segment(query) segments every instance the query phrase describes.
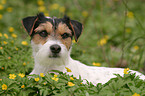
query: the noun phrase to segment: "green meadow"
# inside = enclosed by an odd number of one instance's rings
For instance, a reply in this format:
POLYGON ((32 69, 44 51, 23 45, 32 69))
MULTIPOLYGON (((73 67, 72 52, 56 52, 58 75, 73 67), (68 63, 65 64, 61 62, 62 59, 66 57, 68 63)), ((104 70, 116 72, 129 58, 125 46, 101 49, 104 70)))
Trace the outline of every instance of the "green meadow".
POLYGON ((123 77, 116 74, 117 77, 112 79, 104 85, 100 83, 95 86, 88 82, 87 84, 82 84, 81 76, 78 80, 75 77, 66 75, 61 72, 57 75, 48 73, 47 75, 43 76, 43 74, 39 75, 33 75, 33 78, 28 78, 28 74, 32 71, 34 64, 32 53, 32 50, 30 42, 30 38, 28 34, 24 29, 21 23, 22 19, 28 16, 36 16, 39 12, 43 12, 46 16, 62 18, 65 15, 69 16, 72 20, 76 20, 82 23, 84 28, 82 34, 77 42, 73 41, 71 58, 78 60, 85 64, 90 66, 105 67, 118 67, 127 68, 138 71, 145 74, 145 36, 145 5, 145 0, 0 0, 0 96, 54 96, 145 96, 145 81, 139 79, 139 77, 135 77, 135 74, 125 73, 123 77))

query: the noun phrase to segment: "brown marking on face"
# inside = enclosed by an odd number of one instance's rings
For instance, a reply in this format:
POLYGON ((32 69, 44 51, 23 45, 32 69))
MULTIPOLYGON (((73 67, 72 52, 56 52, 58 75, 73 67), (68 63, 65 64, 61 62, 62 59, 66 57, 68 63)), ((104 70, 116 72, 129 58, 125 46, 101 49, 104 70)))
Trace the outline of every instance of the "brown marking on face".
POLYGON ((49 22, 45 22, 47 23, 43 23, 38 26, 34 31, 37 33, 38 31, 38 33, 43 31, 46 30, 46 31, 49 35, 46 37, 42 37, 38 34, 35 34, 32 39, 35 44, 42 44, 42 45, 46 43, 48 38, 54 39, 55 40, 59 40, 65 45, 68 50, 69 50, 72 43, 71 37, 70 37, 63 39, 62 36, 65 32, 66 33, 70 35, 71 36, 72 36, 72 32, 68 27, 66 24, 60 23, 58 25, 56 30, 53 29, 53 25, 49 22))
POLYGON ((67 33, 71 35, 72 37, 72 32, 68 27, 66 24, 60 23, 59 24, 56 30, 56 34, 58 34, 58 39, 65 45, 68 50, 69 50, 72 43, 71 37, 70 37, 63 39, 61 35, 64 35, 62 34, 67 33))
MULTIPOLYGON (((34 29, 35 33, 43 32, 41 31, 47 30, 45 31, 49 34, 53 31, 52 27, 53 25, 49 22, 48 21, 45 23, 41 23, 35 30, 34 29)), ((32 39, 35 44, 42 44, 42 45, 46 43, 49 36, 49 35, 46 37, 41 37, 39 34, 35 34, 32 39)))

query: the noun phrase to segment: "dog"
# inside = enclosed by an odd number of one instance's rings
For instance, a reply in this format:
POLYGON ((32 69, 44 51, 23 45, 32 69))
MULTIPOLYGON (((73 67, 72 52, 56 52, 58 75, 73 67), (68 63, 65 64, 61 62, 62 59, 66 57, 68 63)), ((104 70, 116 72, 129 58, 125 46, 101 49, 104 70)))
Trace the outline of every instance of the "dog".
MULTIPOLYGON (((81 77, 84 81, 82 82, 86 83, 85 79, 95 85, 98 83, 102 83, 103 84, 110 80, 112 78, 117 77, 113 74, 119 74, 123 76, 124 69, 120 68, 110 68, 102 67, 88 66, 78 61, 74 60, 70 57, 73 36, 76 42, 77 42, 81 34, 82 34, 83 26, 81 23, 75 20, 71 20, 69 17, 65 16, 63 18, 59 18, 53 17, 54 18, 49 17, 45 17, 43 13, 40 13, 36 16, 30 16, 23 19, 22 18, 22 23, 25 29, 28 33, 31 38, 31 42, 35 64, 33 71, 29 74, 38 74, 42 73, 46 74, 48 72, 52 72, 52 70, 57 70, 61 71, 70 75, 72 75, 77 78, 81 77), (67 72, 67 69, 71 69, 71 72, 67 72)), ((131 73, 136 73, 137 77, 139 75, 141 79, 145 79, 144 75, 136 71, 131 70, 130 69, 131 73)))

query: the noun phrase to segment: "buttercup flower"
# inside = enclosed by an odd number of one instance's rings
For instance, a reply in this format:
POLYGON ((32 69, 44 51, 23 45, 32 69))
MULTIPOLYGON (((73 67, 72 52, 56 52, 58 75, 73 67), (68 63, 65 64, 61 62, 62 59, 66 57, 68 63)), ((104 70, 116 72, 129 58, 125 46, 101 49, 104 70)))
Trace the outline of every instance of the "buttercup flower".
POLYGON ((7 44, 7 42, 5 41, 2 42, 5 44, 7 44))
POLYGON ((96 66, 101 66, 101 63, 97 63, 93 62, 93 65, 96 66))
POLYGON ((0 33, 0 37, 2 37, 2 33, 0 33))
POLYGON ((74 43, 76 43, 76 41, 74 40, 71 41, 74 43))
POLYGON ((6 34, 4 34, 4 36, 7 40, 8 39, 8 35, 6 34))
POLYGON ((87 17, 88 16, 88 12, 87 11, 83 11, 82 14, 83 17, 87 17))
POLYGON ((13 10, 13 8, 12 7, 8 7, 7 10, 8 12, 12 12, 13 10))
POLYGON ((44 1, 42 0, 38 0, 37 3, 40 7, 41 6, 44 5, 44 1))
POLYGON ((0 21, 2 19, 3 15, 1 13, 0 16, 0 21))
POLYGON ((40 73, 40 76, 43 77, 44 77, 44 73, 40 73))
POLYGON ((135 93, 131 96, 140 96, 140 94, 135 93))
POLYGON ((7 90, 7 85, 5 84, 2 85, 2 90, 7 90))
POLYGON ((48 83, 43 83, 45 85, 48 83))
POLYGON ((68 68, 68 67, 64 67, 67 69, 67 72, 72 72, 71 69, 68 68))
POLYGON ((66 12, 65 11, 65 6, 64 8, 63 6, 59 8, 59 11, 62 13, 66 12))
POLYGON ((126 28, 125 31, 125 32, 130 33, 131 31, 131 29, 130 28, 126 28))
POLYGON ((59 8, 59 4, 55 3, 51 5, 50 8, 51 10, 55 10, 59 8))
POLYGON ((129 18, 134 18, 134 16, 133 12, 127 12, 128 19, 129 18))
POLYGON ((0 4, 0 10, 3 10, 4 9, 3 5, 0 4))
POLYGON ((21 88, 25 88, 25 85, 22 85, 21 88))
POLYGON ((27 45, 28 45, 27 41, 22 41, 21 44, 26 46, 27 45))
POLYGON ((25 77, 25 74, 21 73, 20 73, 17 75, 21 77, 21 78, 25 77))
POLYGON ((139 46, 135 45, 137 46, 134 46, 133 48, 135 51, 139 49, 139 46))
POLYGON ((16 51, 18 51, 18 49, 19 48, 15 47, 16 51))
POLYGON ((68 86, 74 86, 75 84, 71 82, 68 82, 68 86))
POLYGON ((69 78, 72 80, 74 80, 74 78, 72 77, 69 78))
POLYGON ((26 66, 26 63, 24 61, 23 66, 26 66))
POLYGON ((44 12, 46 9, 46 7, 44 6, 39 6, 38 9, 40 12, 44 12))
POLYGON ((107 43, 107 39, 103 38, 101 40, 97 42, 98 46, 102 46, 106 44, 107 43))
POLYGON ((58 81, 60 79, 55 77, 54 77, 50 78, 55 81, 58 81))
POLYGON ((57 77, 56 73, 55 75, 54 73, 54 77, 57 77))
POLYGON ((38 78, 40 77, 34 79, 37 83, 40 79, 38 78))
POLYGON ((9 74, 9 79, 15 79, 16 77, 16 75, 14 74, 9 74))
POLYGON ((13 34, 10 35, 14 38, 17 38, 17 35, 13 33, 13 34))
POLYGON ((125 68, 124 70, 124 74, 128 74, 129 68, 125 68))
POLYGON ((12 27, 10 27, 8 28, 9 32, 13 32, 14 30, 14 28, 12 27))

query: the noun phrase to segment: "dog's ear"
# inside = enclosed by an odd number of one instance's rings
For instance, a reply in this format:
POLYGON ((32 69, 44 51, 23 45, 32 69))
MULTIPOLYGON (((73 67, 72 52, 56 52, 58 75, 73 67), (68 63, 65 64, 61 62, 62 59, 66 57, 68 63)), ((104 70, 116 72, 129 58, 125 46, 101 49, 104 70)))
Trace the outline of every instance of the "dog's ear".
POLYGON ((80 37, 81 34, 83 29, 83 25, 79 22, 74 20, 72 20, 71 19, 70 24, 74 33, 75 41, 77 42, 79 37, 80 37))
POLYGON ((39 13, 37 16, 33 16, 27 17, 23 19, 22 18, 22 23, 25 29, 28 33, 31 37, 34 27, 35 23, 39 20, 40 23, 41 21, 41 23, 46 21, 46 19, 43 13, 39 13))
POLYGON ((65 15, 63 19, 64 19, 65 22, 72 31, 74 35, 75 39, 76 43, 77 42, 79 37, 80 37, 81 34, 83 29, 83 25, 79 22, 74 20, 70 20, 70 18, 69 17, 65 15))
POLYGON ((23 19, 22 20, 22 25, 23 25, 25 29, 28 33, 30 36, 32 34, 33 30, 35 24, 38 19, 38 17, 36 16, 30 16, 32 17, 27 17, 23 19))

